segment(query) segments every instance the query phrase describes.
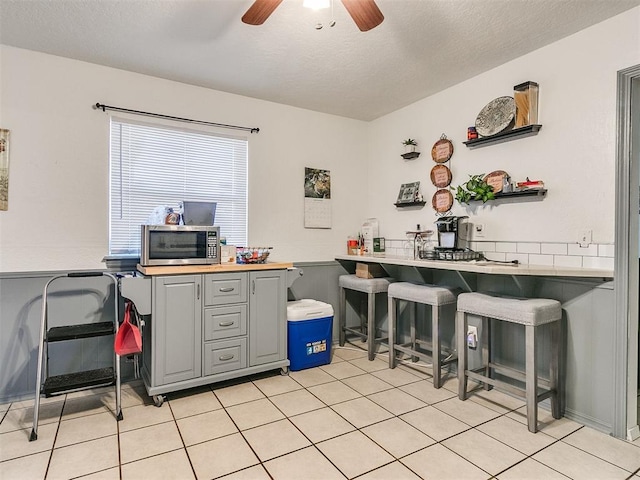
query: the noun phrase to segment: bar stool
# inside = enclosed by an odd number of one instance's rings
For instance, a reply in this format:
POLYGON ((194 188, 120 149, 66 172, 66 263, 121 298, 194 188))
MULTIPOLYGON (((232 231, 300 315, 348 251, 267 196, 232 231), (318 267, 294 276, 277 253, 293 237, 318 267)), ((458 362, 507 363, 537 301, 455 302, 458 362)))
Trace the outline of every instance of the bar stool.
POLYGON ((443 360, 441 356, 440 323, 440 311, 442 306, 456 303, 457 291, 445 287, 430 285, 422 285, 405 282, 398 282, 389 286, 388 293, 389 327, 389 366, 392 370, 396 365, 396 352, 403 352, 423 360, 431 360, 433 367, 433 381, 435 389, 441 387, 441 367, 452 362, 456 361, 456 357, 443 360), (413 302, 410 312, 410 343, 400 344, 397 339, 397 301, 413 302), (431 306, 431 342, 421 340, 416 338, 416 320, 418 303, 431 306), (418 348, 421 347, 431 351, 431 356, 427 355, 418 348))
POLYGON ((396 280, 389 277, 368 279, 360 278, 355 275, 340 275, 339 280, 340 303, 339 326, 339 342, 340 346, 344 346, 347 332, 359 336, 363 342, 367 341, 368 358, 372 361, 375 357, 375 347, 376 343, 383 343, 388 337, 376 337, 375 314, 375 304, 376 294, 387 293, 390 284, 396 280), (363 314, 363 308, 358 309, 361 321, 360 326, 355 328, 346 326, 346 290, 351 290, 361 292, 367 294, 367 309, 366 318, 363 314))
POLYGON ((457 311, 457 326, 459 399, 466 400, 468 378, 483 382, 486 390, 491 385, 526 399, 528 428, 534 434, 537 430, 537 414, 538 402, 550 397, 553 418, 561 418, 558 383, 560 352, 560 329, 562 313, 561 304, 557 300, 534 298, 530 299, 498 296, 479 293, 463 293, 458 296, 457 311), (522 325, 525 327, 525 372, 492 363, 490 319, 522 325), (483 341, 483 367, 469 371, 466 335, 468 325, 468 313, 482 317, 483 341), (548 381, 538 378, 536 358, 536 328, 545 324, 551 324, 551 356, 548 381), (526 383, 524 389, 503 381, 492 378, 494 372, 526 383), (545 387, 539 394, 538 385, 539 381, 545 387))

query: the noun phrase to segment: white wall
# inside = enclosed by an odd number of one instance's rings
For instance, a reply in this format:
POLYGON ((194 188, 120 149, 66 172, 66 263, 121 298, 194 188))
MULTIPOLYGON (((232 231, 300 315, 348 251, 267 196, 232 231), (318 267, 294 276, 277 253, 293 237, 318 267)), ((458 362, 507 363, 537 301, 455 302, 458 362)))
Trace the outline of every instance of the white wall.
POLYGON ((367 123, 313 112, 30 51, 0 45, 0 127, 11 130, 9 210, 0 213, 0 272, 103 268, 102 258, 108 253, 108 155, 109 116, 91 108, 97 102, 122 107, 220 123, 259 127, 261 133, 249 135, 249 245, 274 247, 272 259, 296 261, 328 260, 345 250, 345 237, 356 232, 364 217, 365 205, 360 200, 366 181, 365 158, 367 123), (312 230, 303 228, 303 179, 305 166, 331 170, 332 180, 333 227, 329 230, 312 230))
POLYGON ((345 250, 346 236, 355 234, 365 217, 379 218, 381 236, 403 238, 406 230, 431 224, 436 218, 428 203, 436 189, 429 180, 431 147, 443 132, 454 142, 455 151, 450 164, 455 186, 472 174, 504 169, 516 180, 542 178, 550 192, 542 202, 527 201, 470 207, 454 206, 454 215, 470 215, 473 222, 485 224, 486 240, 575 242, 582 229, 592 229, 594 243, 612 243, 614 236, 616 71, 640 63, 640 8, 636 8, 368 124, 361 122, 0 45, 0 127, 11 129, 9 211, 0 212, 0 272, 101 268, 108 243, 108 116, 91 108, 96 102, 202 120, 260 127, 261 133, 249 136, 249 244, 275 246, 272 259, 298 261, 330 260, 345 250), (540 83, 540 122, 544 125, 539 135, 470 151, 462 144, 480 109, 494 97, 512 94, 512 86, 528 80, 540 83), (332 170, 333 229, 312 231, 303 227, 303 175, 305 166, 332 170), (420 180, 428 205, 418 210, 394 208, 400 184, 420 180), (422 154, 417 160, 403 161, 401 140, 417 137, 422 154))
POLYGON ((549 191, 544 201, 496 202, 491 205, 467 207, 454 203, 453 214, 469 215, 472 222, 485 224, 486 240, 576 242, 581 229, 591 229, 594 243, 610 243, 614 241, 616 116, 616 74, 618 70, 640 63, 640 7, 601 23, 372 122, 369 134, 370 141, 368 214, 380 220, 381 235, 392 238, 404 238, 404 232, 415 228, 415 224, 430 225, 436 218, 430 204, 432 195, 438 189, 431 184, 429 173, 435 164, 430 157, 431 147, 444 132, 454 144, 455 151, 449 165, 453 174, 452 186, 462 183, 470 175, 505 169, 515 180, 542 179, 549 191), (494 97, 513 94, 513 86, 531 80, 540 84, 540 105, 539 122, 544 126, 538 135, 497 145, 470 150, 465 146, 467 126, 472 126, 479 111, 494 97), (394 208, 400 184, 420 180, 427 205, 421 210, 394 208), (401 141, 408 137, 417 138, 421 155, 417 160, 404 161, 401 157, 401 141))

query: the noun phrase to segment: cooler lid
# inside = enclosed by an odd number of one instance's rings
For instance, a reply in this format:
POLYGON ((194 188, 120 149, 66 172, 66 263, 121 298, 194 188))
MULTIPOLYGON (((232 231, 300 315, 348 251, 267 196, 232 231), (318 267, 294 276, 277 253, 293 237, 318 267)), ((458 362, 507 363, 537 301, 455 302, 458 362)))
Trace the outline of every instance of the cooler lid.
POLYGON ((332 305, 313 299, 304 299, 302 300, 287 302, 287 321, 297 321, 322 318, 332 316, 333 314, 333 309, 332 305))

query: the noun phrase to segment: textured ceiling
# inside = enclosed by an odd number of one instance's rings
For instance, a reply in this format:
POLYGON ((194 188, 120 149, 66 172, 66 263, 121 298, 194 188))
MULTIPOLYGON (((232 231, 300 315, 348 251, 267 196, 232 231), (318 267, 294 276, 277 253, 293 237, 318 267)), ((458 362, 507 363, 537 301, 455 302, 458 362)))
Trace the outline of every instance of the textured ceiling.
POLYGON ((376 0, 386 20, 370 32, 359 32, 339 0, 334 0, 335 28, 327 26, 332 18, 331 9, 315 12, 302 7, 302 0, 285 0, 262 26, 244 25, 240 19, 253 0, 0 0, 0 43, 280 103, 362 120, 371 120, 414 102, 640 4, 640 0, 376 0), (319 21, 326 25, 320 31, 313 28, 319 21))

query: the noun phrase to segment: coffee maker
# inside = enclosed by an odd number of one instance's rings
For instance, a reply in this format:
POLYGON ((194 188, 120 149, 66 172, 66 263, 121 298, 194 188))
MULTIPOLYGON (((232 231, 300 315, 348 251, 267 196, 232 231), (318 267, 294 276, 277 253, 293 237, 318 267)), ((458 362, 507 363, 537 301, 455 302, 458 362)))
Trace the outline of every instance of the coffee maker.
POLYGON ((438 234, 438 245, 435 250, 459 251, 462 250, 466 247, 466 238, 461 238, 461 236, 466 237, 467 227, 466 219, 469 217, 466 216, 449 216, 439 218, 435 223, 438 234))

